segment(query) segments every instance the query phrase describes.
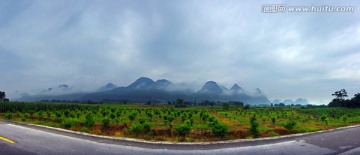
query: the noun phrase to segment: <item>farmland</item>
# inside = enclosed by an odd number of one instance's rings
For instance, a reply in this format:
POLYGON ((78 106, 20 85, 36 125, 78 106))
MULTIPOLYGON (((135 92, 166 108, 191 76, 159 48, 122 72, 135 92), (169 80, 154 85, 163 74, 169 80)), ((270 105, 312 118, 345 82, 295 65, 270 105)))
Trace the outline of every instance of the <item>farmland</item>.
POLYGON ((184 108, 176 108, 172 106, 164 105, 147 106, 138 104, 128 104, 124 105, 114 104, 81 104, 59 103, 32 103, 10 102, 0 102, 0 118, 19 122, 23 122, 31 124, 36 124, 100 135, 119 137, 127 137, 155 141, 190 142, 201 142, 240 139, 248 139, 260 137, 268 137, 323 130, 360 123, 360 110, 343 108, 315 107, 306 108, 304 107, 252 107, 248 108, 240 107, 236 107, 224 108, 223 106, 205 107, 201 107, 197 106, 184 108))

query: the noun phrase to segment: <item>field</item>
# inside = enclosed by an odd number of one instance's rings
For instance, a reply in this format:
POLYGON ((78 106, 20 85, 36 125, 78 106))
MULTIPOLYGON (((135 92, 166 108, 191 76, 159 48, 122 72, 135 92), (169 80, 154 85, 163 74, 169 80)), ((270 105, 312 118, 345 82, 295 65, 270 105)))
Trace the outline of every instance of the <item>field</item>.
POLYGON ((248 139, 260 137, 268 137, 323 130, 360 123, 360 110, 343 108, 315 107, 308 108, 302 107, 251 107, 248 109, 241 107, 237 107, 223 108, 222 106, 208 107, 203 107, 175 108, 171 106, 164 105, 160 106, 148 106, 137 104, 129 104, 125 105, 113 104, 103 104, 99 105, 60 103, 31 103, 9 102, 0 102, 0 118, 20 122, 24 122, 32 124, 37 124, 100 135, 119 137, 126 137, 142 139, 152 141, 195 142, 201 142, 240 139, 248 139))

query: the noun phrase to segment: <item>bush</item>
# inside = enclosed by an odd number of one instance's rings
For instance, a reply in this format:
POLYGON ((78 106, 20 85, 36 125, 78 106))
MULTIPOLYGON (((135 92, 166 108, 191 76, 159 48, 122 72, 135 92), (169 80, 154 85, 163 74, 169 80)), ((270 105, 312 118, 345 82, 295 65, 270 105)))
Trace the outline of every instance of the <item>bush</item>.
POLYGON ((322 121, 325 121, 327 117, 324 115, 322 115, 321 118, 322 121))
POLYGON ((94 116, 93 118, 92 114, 88 113, 85 117, 85 126, 89 128, 91 128, 95 123, 94 116))
POLYGON ((250 109, 250 105, 245 105, 244 109, 250 109))
POLYGON ((40 110, 40 112, 38 112, 38 119, 40 122, 43 118, 43 114, 40 110))
POLYGON ((103 129, 107 129, 109 127, 110 123, 110 119, 109 118, 106 118, 102 119, 102 121, 103 129))
POLYGON ((175 119, 174 116, 171 115, 167 117, 167 119, 170 123, 175 119))
POLYGON ((62 126, 66 129, 68 129, 72 127, 75 123, 71 120, 67 120, 65 121, 60 125, 62 126))
POLYGON ((286 129, 290 131, 293 130, 293 129, 297 123, 293 120, 291 120, 287 122, 284 126, 286 129))
POLYGON ((5 115, 6 119, 10 120, 11 119, 12 119, 13 114, 11 112, 7 112, 5 115))
POLYGON ((111 113, 110 116, 111 119, 115 119, 116 115, 113 113, 111 113))
POLYGON ((139 123, 141 124, 145 123, 145 118, 139 118, 139 123))
POLYGON ((23 115, 25 119, 28 119, 29 118, 29 114, 27 113, 26 113, 23 115))
POLYGON ((130 127, 130 131, 136 135, 137 137, 142 131, 142 125, 140 124, 135 124, 130 127))
POLYGON ((65 117, 69 117, 70 113, 70 110, 66 109, 64 112, 65 117))
POLYGON ((276 123, 276 119, 274 118, 271 119, 273 125, 274 124, 276 123))
POLYGON ((192 128, 190 120, 187 120, 184 122, 185 123, 176 128, 177 132, 182 136, 184 136, 188 134, 188 132, 189 134, 192 128))
POLYGON ((222 137, 224 137, 228 130, 228 127, 224 124, 217 122, 218 123, 214 123, 211 127, 212 134, 215 136, 222 137))
POLYGON ((252 133, 255 138, 259 137, 260 132, 259 131, 259 124, 256 120, 256 119, 255 115, 254 117, 252 117, 250 121, 250 125, 249 132, 252 133))
POLYGON ((55 113, 56 117, 61 118, 62 114, 59 112, 57 112, 55 113))
POLYGON ((227 111, 228 109, 229 111, 229 107, 230 107, 228 103, 223 103, 223 110, 227 111))
POLYGON ((133 111, 132 113, 128 115, 128 118, 132 121, 135 119, 136 115, 135 111, 134 113, 133 111))
POLYGON ((150 132, 151 130, 151 124, 147 122, 143 124, 143 132, 146 134, 150 132))
POLYGON ((342 119, 344 123, 347 123, 347 117, 345 116, 343 116, 342 119))
POLYGON ((48 118, 52 117, 51 116, 51 115, 50 111, 47 111, 46 113, 48 118))

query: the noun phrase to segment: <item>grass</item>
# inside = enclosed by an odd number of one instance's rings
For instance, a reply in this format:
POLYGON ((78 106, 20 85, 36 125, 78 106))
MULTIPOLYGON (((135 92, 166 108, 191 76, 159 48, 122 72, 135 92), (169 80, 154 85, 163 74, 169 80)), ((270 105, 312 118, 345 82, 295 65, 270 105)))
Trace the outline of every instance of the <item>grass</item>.
POLYGON ((90 105, 86 104, 37 103, 22 103, 14 102, 0 103, 0 118, 15 121, 61 128, 94 134, 118 137, 127 137, 143 139, 151 141, 195 142, 213 141, 251 138, 258 137, 268 137, 325 130, 360 123, 360 109, 335 108, 319 107, 311 108, 289 107, 262 107, 246 109, 232 107, 225 111, 221 106, 217 107, 200 107, 178 108, 164 105, 156 106, 148 106, 136 104, 121 105, 115 104, 90 105), (185 134, 178 131, 179 127, 184 124, 185 119, 191 124, 191 130, 185 134), (214 133, 213 127, 219 123, 225 125, 228 130, 224 130, 224 133, 214 133), (250 120, 253 116, 256 120, 257 126, 252 126, 257 129, 249 130, 251 125, 250 120), (289 122, 295 122, 295 126, 289 127, 289 122), (253 131, 258 131, 255 136, 253 131))

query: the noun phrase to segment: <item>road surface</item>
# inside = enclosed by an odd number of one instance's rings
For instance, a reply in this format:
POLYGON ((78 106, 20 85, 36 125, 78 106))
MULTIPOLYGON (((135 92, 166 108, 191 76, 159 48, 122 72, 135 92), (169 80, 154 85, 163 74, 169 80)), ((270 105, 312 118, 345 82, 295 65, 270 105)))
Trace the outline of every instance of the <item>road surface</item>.
POLYGON ((161 144, 137 142, 125 140, 113 139, 71 133, 46 128, 8 122, 0 120, 0 153, 5 155, 10 154, 77 154, 120 154, 124 155, 127 154, 131 155, 138 154, 154 155, 169 154, 202 154, 211 155, 219 154, 226 155, 257 154, 261 155, 265 154, 269 155, 304 154, 312 155, 329 154, 360 154, 360 126, 326 132, 289 137, 271 139, 248 141, 237 141, 222 143, 194 144, 161 144), (15 141, 14 144, 4 140, 1 137, 15 141))

